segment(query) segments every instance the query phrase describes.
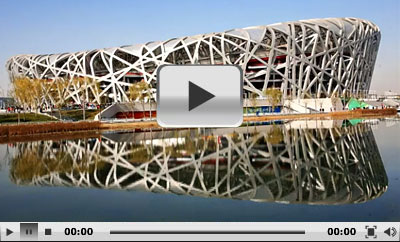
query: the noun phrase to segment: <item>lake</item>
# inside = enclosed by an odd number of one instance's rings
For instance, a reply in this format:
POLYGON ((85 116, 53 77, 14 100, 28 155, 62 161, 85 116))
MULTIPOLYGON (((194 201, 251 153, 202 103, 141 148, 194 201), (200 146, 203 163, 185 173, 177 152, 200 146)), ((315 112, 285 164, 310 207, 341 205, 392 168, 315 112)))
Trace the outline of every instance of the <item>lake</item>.
POLYGON ((268 123, 250 123, 238 128, 192 129, 152 129, 121 132, 107 132, 98 137, 67 140, 54 140, 4 144, 0 145, 0 221, 267 221, 400 221, 400 117, 387 119, 351 120, 297 121, 268 123))

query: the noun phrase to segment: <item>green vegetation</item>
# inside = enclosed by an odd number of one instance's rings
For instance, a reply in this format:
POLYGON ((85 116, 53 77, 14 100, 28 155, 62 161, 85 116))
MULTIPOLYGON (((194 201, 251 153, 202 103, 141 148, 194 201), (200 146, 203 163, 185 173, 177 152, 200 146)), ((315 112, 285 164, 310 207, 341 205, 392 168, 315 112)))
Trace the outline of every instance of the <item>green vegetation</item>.
POLYGON ((104 165, 104 163, 96 153, 93 157, 91 157, 85 153, 80 159, 75 160, 63 149, 57 150, 54 154, 54 156, 47 155, 43 155, 43 146, 34 146, 30 148, 23 145, 17 146, 17 155, 12 158, 11 162, 10 175, 11 179, 15 182, 17 181, 22 184, 30 183, 35 177, 41 177, 53 173, 74 173, 78 174, 84 172, 93 172, 95 167, 100 170, 104 165))
POLYGON ((134 147, 134 149, 132 149, 132 154, 131 152, 129 161, 133 163, 144 163, 150 161, 152 158, 152 154, 150 154, 146 148, 147 147, 140 146, 142 147, 134 147))
POLYGON ((269 88, 265 90, 264 89, 263 94, 267 97, 268 101, 271 103, 273 110, 277 104, 278 105, 281 102, 282 98, 282 93, 279 89, 269 88))
POLYGON ((52 122, 36 123, 32 123, 26 124, 26 123, 15 125, 16 124, 4 125, 0 125, 0 137, 6 137, 28 135, 57 133, 81 131, 87 132, 88 131, 96 131, 100 129, 100 122, 88 121, 81 121, 79 122, 52 122))
POLYGON ((60 113, 63 120, 67 120, 78 121, 83 120, 83 114, 84 112, 85 118, 84 120, 94 120, 94 117, 101 111, 99 110, 87 110, 83 111, 82 109, 77 109, 79 110, 62 110, 57 112, 49 113, 52 115, 58 118, 60 118, 60 113))
POLYGON ((144 101, 146 97, 150 99, 151 98, 150 87, 143 79, 142 81, 134 84, 130 86, 128 91, 129 97, 132 101, 139 101, 144 102, 144 101))
MULTIPOLYGON (((17 103, 23 110, 38 113, 39 108, 52 108, 54 104, 58 110, 57 116, 52 110, 51 115, 64 120, 63 113, 65 113, 67 117, 65 119, 75 121, 80 120, 93 119, 98 112, 94 110, 85 110, 86 103, 92 100, 95 102, 100 103, 101 102, 94 97, 97 97, 100 91, 99 83, 93 79, 85 77, 75 77, 70 80, 69 79, 61 78, 53 80, 51 79, 38 79, 27 77, 17 77, 12 80, 12 88, 10 93, 17 103), (64 111, 62 110, 67 104, 72 101, 68 91, 74 91, 83 105, 83 110, 76 110, 64 111), (81 117, 77 117, 78 112, 81 117)), ((28 113, 23 111, 22 115, 26 115, 28 113)))
POLYGON ((200 138, 200 136, 197 130, 195 131, 194 136, 193 138, 191 135, 191 131, 189 130, 183 135, 185 136, 181 136, 177 133, 175 133, 175 138, 179 137, 184 138, 184 142, 167 146, 165 149, 166 153, 168 153, 173 157, 179 157, 187 155, 194 155, 197 151, 202 149, 205 147, 209 149, 214 150, 216 144, 215 137, 211 136, 206 139, 206 141, 200 138))
MULTIPOLYGON (((60 116, 60 111, 53 111, 50 115, 54 116, 54 118, 49 116, 38 113, 28 113, 20 114, 16 113, 0 114, 0 123, 18 123, 18 118, 20 122, 43 122, 56 121, 60 116)), ((61 111, 63 120, 81 121, 83 116, 83 110, 81 109, 79 110, 65 110, 61 111)), ((94 120, 94 117, 98 114, 100 110, 85 110, 85 120, 94 120)))
POLYGON ((368 108, 370 105, 364 102, 358 100, 354 98, 350 98, 349 103, 348 101, 348 106, 349 110, 359 109, 368 108))
POLYGON ((257 100, 258 94, 254 93, 251 93, 249 98, 252 106, 255 107, 257 104, 257 100))
POLYGON ((37 114, 33 113, 27 113, 24 115, 19 115, 16 113, 11 113, 9 114, 0 114, 0 123, 18 123, 18 115, 19 117, 19 121, 22 122, 41 122, 56 121, 56 119, 48 116, 46 115, 37 114))
POLYGON ((268 133, 266 138, 267 142, 268 142, 274 145, 281 143, 283 140, 284 139, 283 132, 280 126, 274 125, 273 125, 272 129, 268 133))
POLYGON ((41 105, 44 94, 47 90, 49 85, 47 84, 45 80, 37 79, 32 79, 25 77, 20 78, 13 79, 12 85, 11 94, 20 105, 25 109, 30 108, 34 110, 41 105))

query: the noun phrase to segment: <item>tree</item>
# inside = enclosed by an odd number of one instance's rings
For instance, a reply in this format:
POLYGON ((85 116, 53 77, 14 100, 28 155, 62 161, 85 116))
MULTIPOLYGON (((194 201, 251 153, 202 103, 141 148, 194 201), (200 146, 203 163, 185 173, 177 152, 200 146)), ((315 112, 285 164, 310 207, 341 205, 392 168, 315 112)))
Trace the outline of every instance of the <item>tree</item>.
POLYGON ((273 111, 274 110, 276 105, 277 105, 281 102, 282 98, 282 92, 278 89, 273 88, 269 88, 265 90, 264 89, 263 93, 267 98, 267 100, 271 103, 272 107, 273 111))
MULTIPOLYGON (((83 110, 83 120, 85 120, 85 107, 87 101, 88 103, 91 97, 90 93, 92 93, 97 99, 100 88, 99 83, 95 80, 91 78, 87 77, 75 77, 77 78, 73 78, 72 82, 75 87, 78 91, 79 98, 80 98, 83 110)), ((100 99, 96 101, 100 104, 100 99)))
POLYGON ((339 92, 334 91, 331 95, 331 101, 333 105, 333 110, 331 111, 336 111, 337 106, 335 105, 339 102, 341 102, 341 99, 337 96, 339 96, 338 93, 339 92))
POLYGON ((278 126, 274 124, 273 123, 272 129, 268 132, 266 137, 266 141, 274 145, 281 143, 283 140, 284 139, 282 129, 278 126))
POLYGON ((257 100, 258 94, 256 93, 250 93, 250 100, 253 107, 255 107, 257 104, 257 100))
POLYGON ((31 96, 31 105, 34 109, 35 107, 35 113, 37 113, 37 109, 40 107, 41 107, 44 96, 45 93, 44 88, 46 81, 42 79, 34 79, 32 80, 31 81, 31 87, 32 89, 30 90, 31 96))
POLYGON ((85 120, 85 102, 87 97, 86 92, 86 78, 78 77, 76 77, 72 79, 72 82, 75 87, 78 91, 79 100, 81 101, 82 109, 83 120, 85 120))
MULTIPOLYGON (((19 78, 15 78, 12 82, 12 89, 11 93, 14 98, 20 106, 22 106, 23 110, 26 110, 32 103, 32 85, 31 81, 32 80, 27 77, 17 77, 19 78)), ((24 121, 25 119, 25 112, 24 114, 24 121)), ((18 118, 19 120, 19 115, 18 118)))
MULTIPOLYGON (((129 97, 130 100, 134 102, 136 101, 140 101, 142 103, 143 111, 143 115, 145 118, 145 112, 144 103, 146 99, 147 98, 150 102, 151 97, 150 88, 149 84, 143 80, 141 81, 136 83, 130 86, 128 91, 129 97)), ((151 114, 151 109, 150 112, 151 114)))
POLYGON ((59 116, 60 119, 62 119, 62 115, 61 110, 65 105, 67 101, 66 96, 68 89, 69 82, 67 79, 61 78, 53 81, 52 86, 52 97, 54 102, 58 108, 59 116))
POLYGON ((44 80, 42 84, 43 84, 43 95, 41 100, 42 104, 42 106, 45 105, 46 107, 51 109, 51 111, 53 110, 53 106, 54 102, 52 95, 53 89, 54 80, 44 80))

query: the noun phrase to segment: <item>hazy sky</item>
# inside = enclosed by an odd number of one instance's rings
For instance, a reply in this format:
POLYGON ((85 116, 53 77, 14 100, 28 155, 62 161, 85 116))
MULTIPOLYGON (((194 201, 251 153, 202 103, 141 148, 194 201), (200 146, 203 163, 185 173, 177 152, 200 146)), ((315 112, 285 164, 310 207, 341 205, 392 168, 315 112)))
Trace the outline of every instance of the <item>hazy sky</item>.
POLYGON ((7 0, 0 0, 0 88, 7 89, 9 85, 8 75, 5 69, 5 62, 9 57, 19 54, 42 54, 68 52, 141 43, 157 40, 164 40, 175 37, 221 31, 237 28, 295 20, 332 17, 356 17, 369 20, 378 25, 382 33, 381 43, 373 77, 371 89, 380 91, 389 90, 400 91, 400 1, 395 0, 391 1, 384 0, 370 1, 333 0, 329 1, 302 1, 298 0, 288 1, 277 0, 269 1, 220 1, 216 0, 206 1, 153 1, 149 0, 135 1, 95 1, 73 0, 63 1, 37 0, 31 1, 7 0))

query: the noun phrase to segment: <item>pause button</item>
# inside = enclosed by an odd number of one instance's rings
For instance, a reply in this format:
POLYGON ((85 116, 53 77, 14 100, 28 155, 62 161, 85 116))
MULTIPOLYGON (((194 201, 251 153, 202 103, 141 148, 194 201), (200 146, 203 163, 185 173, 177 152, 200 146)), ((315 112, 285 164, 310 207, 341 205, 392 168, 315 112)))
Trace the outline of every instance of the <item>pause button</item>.
POLYGON ((38 223, 20 223, 20 239, 23 240, 37 240, 38 238, 38 223))

